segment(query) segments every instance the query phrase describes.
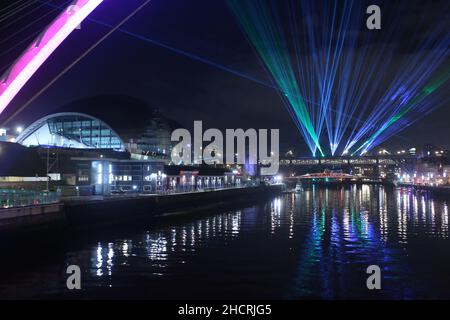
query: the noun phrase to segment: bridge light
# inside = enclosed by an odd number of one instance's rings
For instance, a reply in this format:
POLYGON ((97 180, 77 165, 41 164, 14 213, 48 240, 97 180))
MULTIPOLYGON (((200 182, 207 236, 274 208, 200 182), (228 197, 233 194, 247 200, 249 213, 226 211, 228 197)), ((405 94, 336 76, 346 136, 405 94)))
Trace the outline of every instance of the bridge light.
POLYGON ((77 28, 80 24, 103 0, 84 0, 77 3, 83 3, 79 5, 79 10, 75 11, 71 14, 64 12, 45 29, 46 30, 40 38, 32 43, 24 52, 12 67, 8 73, 9 75, 0 88, 0 114, 4 111, 11 101, 41 66, 69 35, 73 30, 77 28))

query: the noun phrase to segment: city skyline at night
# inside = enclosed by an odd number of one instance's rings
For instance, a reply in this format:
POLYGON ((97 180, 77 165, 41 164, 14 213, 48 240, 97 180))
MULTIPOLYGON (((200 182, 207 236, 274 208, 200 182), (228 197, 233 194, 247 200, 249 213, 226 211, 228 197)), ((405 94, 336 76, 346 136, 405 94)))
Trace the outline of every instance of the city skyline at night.
MULTIPOLYGON (((314 313, 327 309, 335 315, 340 305, 347 315, 355 310, 350 300, 450 300, 450 231, 449 226, 450 180, 450 0, 5 0, 0 3, 0 288, 0 300, 141 300, 144 310, 139 314, 185 319, 245 318, 278 318, 284 310, 291 316, 311 305, 314 313), (326 300, 349 300, 344 303, 322 304, 326 300)), ((137 305, 100 308, 130 317, 137 305)), ((378 310, 371 303, 361 316, 378 310)), ((401 305, 402 313, 413 305, 401 305)))
MULTIPOLYGON (((203 121, 212 123, 216 127, 226 127, 230 123, 238 121, 240 127, 246 128, 251 127, 266 127, 275 120, 278 124, 276 127, 282 128, 281 132, 282 138, 282 144, 287 148, 295 148, 301 153, 308 154, 306 146, 308 142, 298 134, 297 135, 298 129, 295 129, 295 125, 296 121, 289 120, 289 112, 283 110, 282 104, 283 96, 281 100, 276 98, 280 94, 278 85, 276 83, 272 84, 270 75, 264 75, 264 69, 257 65, 258 58, 251 51, 251 47, 247 42, 243 33, 239 29, 238 25, 231 14, 230 10, 227 10, 228 14, 222 19, 227 19, 230 29, 236 31, 236 35, 233 31, 232 34, 242 41, 242 45, 238 47, 234 47, 234 54, 229 58, 227 57, 228 53, 225 44, 231 36, 224 36, 223 39, 218 39, 214 38, 206 42, 209 46, 211 48, 196 55, 194 48, 190 48, 183 43, 183 40, 177 40, 173 37, 172 43, 168 41, 162 41, 155 36, 150 36, 137 31, 132 31, 125 27, 122 27, 117 33, 117 35, 113 35, 106 41, 112 45, 117 42, 116 37, 123 37, 130 46, 130 53, 145 57, 146 61, 152 61, 151 55, 154 54, 157 56, 165 52, 164 57, 161 61, 172 60, 176 63, 181 62, 180 68, 170 68, 170 73, 172 73, 179 69, 179 75, 174 74, 173 81, 178 81, 182 79, 186 73, 194 76, 190 81, 192 84, 199 83, 204 79, 207 74, 216 78, 218 78, 218 84, 222 81, 227 81, 231 84, 234 83, 237 85, 244 81, 243 88, 245 89, 234 90, 236 97, 230 96, 227 89, 221 91, 226 93, 230 100, 225 100, 227 96, 221 97, 222 93, 215 96, 214 91, 220 87, 212 88, 208 88, 206 92, 203 88, 202 98, 202 105, 195 102, 197 94, 193 87, 194 95, 187 99, 182 99, 179 101, 174 102, 172 97, 167 96, 167 102, 163 102, 161 94, 167 89, 161 89, 159 84, 153 83, 156 85, 153 90, 152 82, 148 80, 144 80, 144 82, 149 84, 147 88, 145 88, 145 92, 151 92, 153 91, 158 92, 153 96, 145 96, 148 94, 138 93, 138 94, 131 92, 136 91, 142 85, 136 86, 129 87, 133 90, 128 90, 126 86, 121 86, 118 91, 123 92, 140 97, 147 101, 151 105, 160 109, 164 113, 171 114, 179 112, 187 106, 192 112, 192 121, 186 121, 185 126, 189 126, 196 118, 202 117, 207 118, 203 121), (205 109, 210 104, 212 109, 215 104, 225 106, 219 109, 222 114, 221 117, 214 117, 205 109), (249 60, 252 58, 256 63, 251 69, 256 69, 248 71, 248 67, 244 67, 241 63, 245 60, 249 60), (235 120, 232 115, 237 112, 251 113, 253 117, 238 117, 235 120), (259 96, 265 97, 264 99, 249 99, 247 103, 247 98, 253 95, 252 91, 259 96), (200 68, 199 71, 193 72, 189 71, 185 72, 183 68, 190 68, 191 65, 196 68, 200 68), (139 47, 139 53, 133 50, 134 46, 139 47), (279 115, 275 119, 271 114, 275 112, 279 115), (259 100, 263 106, 262 108, 257 106, 259 100), (294 143, 285 143, 286 140, 294 141, 294 143), (214 42, 217 41, 217 46, 214 50, 214 42), (255 110, 259 110, 262 109, 261 112, 255 112, 255 110), (243 122, 243 118, 249 120, 243 122), (259 123, 263 124, 265 125, 256 125, 259 123), (214 53, 211 55, 208 53, 210 52, 214 53), (238 100, 235 99, 239 96, 238 100), (236 67, 232 65, 236 65, 236 67)), ((344 140, 340 149, 340 153, 346 153, 352 151, 350 150, 354 145, 353 152, 359 148, 358 152, 366 150, 368 145, 372 145, 375 139, 379 140, 381 139, 388 144, 391 143, 394 147, 401 146, 410 141, 415 141, 419 140, 423 144, 433 142, 447 148, 446 141, 441 142, 439 140, 442 134, 438 134, 438 141, 431 141, 428 133, 429 129, 428 128, 432 126, 436 130, 441 130, 445 133, 446 127, 444 121, 440 115, 445 113, 446 107, 448 103, 446 99, 441 99, 443 94, 448 86, 447 81, 443 81, 440 85, 445 87, 443 88, 437 88, 438 90, 437 94, 431 96, 433 97, 420 98, 420 96, 411 95, 409 99, 417 99, 417 106, 413 105, 414 100, 408 105, 406 105, 402 110, 402 104, 396 107, 391 103, 396 103, 393 99, 397 96, 404 95, 404 99, 408 99, 405 95, 405 92, 398 93, 402 91, 409 90, 404 86, 409 82, 400 82, 400 77, 404 77, 407 75, 408 69, 403 68, 404 70, 397 68, 398 75, 393 74, 388 76, 392 78, 393 76, 398 78, 397 83, 397 91, 394 91, 395 87, 389 88, 392 99, 387 96, 383 98, 383 92, 381 91, 378 95, 372 91, 371 92, 372 96, 381 97, 384 99, 391 99, 390 105, 386 106, 381 106, 381 110, 385 113, 385 117, 390 114, 392 115, 392 119, 386 118, 385 122, 381 122, 383 118, 381 118, 382 114, 378 111, 378 115, 372 112, 373 115, 369 117, 363 115, 359 110, 363 106, 364 110, 369 110, 367 111, 375 110, 376 102, 367 99, 367 94, 369 91, 358 90, 358 86, 351 85, 349 81, 347 87, 360 96, 352 95, 357 99, 352 103, 350 97, 353 97, 350 92, 345 94, 349 96, 349 98, 345 98, 345 96, 337 91, 333 93, 333 97, 335 96, 343 101, 343 109, 338 111, 336 102, 330 102, 329 107, 323 104, 314 101, 318 100, 313 97, 313 93, 305 95, 303 92, 309 92, 302 90, 298 93, 305 96, 305 100, 308 110, 324 108, 320 113, 320 117, 315 116, 317 122, 319 126, 314 125, 311 129, 314 127, 314 131, 318 131, 313 135, 316 135, 318 140, 319 145, 324 145, 324 149, 328 155, 336 153, 333 151, 339 144, 336 139, 343 140, 343 138, 350 139, 345 144, 344 140), (392 121, 397 117, 398 119, 400 114, 411 116, 411 119, 407 119, 401 118, 400 121, 392 121), (348 112, 346 108, 350 108, 359 115, 357 117, 348 112), (408 128, 411 124, 415 124, 412 127, 418 126, 420 130, 415 130, 412 128, 408 128), (392 128, 394 131, 390 133, 383 133, 386 129, 390 130, 392 128), (369 135, 371 127, 376 129, 379 131, 374 130, 371 136, 369 135), (337 123, 334 125, 334 121, 338 121, 343 124, 340 128, 337 123), (326 118, 331 115, 335 120, 326 118), (421 131, 421 135, 417 135, 417 131, 421 131), (362 105, 358 106, 357 100, 362 105), (336 128, 336 132, 330 131, 335 129, 332 128, 336 128), (327 138, 332 138, 333 135, 335 137, 330 140, 327 138), (380 119, 377 123, 375 119, 380 119), (418 116, 423 117, 419 120, 418 116), (419 108, 417 111, 413 108, 419 108), (330 107, 329 111, 325 110, 330 107), (359 144, 355 143, 360 140, 359 144), (308 101, 312 102, 308 105, 308 101), (398 107, 398 111, 394 110, 398 107), (430 112, 431 110, 435 110, 434 112, 430 112), (353 134, 353 141, 351 139, 353 134), (440 108, 435 111, 439 106, 440 108), (326 129, 327 125, 329 129, 326 129), (322 105, 322 107, 318 106, 322 105)), ((411 40, 410 43, 399 48, 398 44, 405 41, 402 36, 402 31, 407 29, 402 25, 409 26, 415 21, 415 10, 413 6, 410 7, 401 5, 393 6, 388 6, 383 15, 384 30, 369 31, 365 30, 365 19, 367 15, 365 12, 360 12, 365 8, 363 4, 359 6, 353 6, 350 12, 348 9, 346 12, 353 15, 348 17, 348 23, 352 23, 348 27, 350 31, 356 30, 360 29, 361 35, 360 39, 345 38, 345 41, 341 40, 337 37, 336 41, 342 41, 342 45, 344 46, 344 53, 342 59, 349 59, 351 51, 345 52, 345 49, 357 45, 354 55, 364 54, 358 47, 371 45, 369 41, 373 41, 375 50, 372 57, 366 56, 365 64, 371 65, 372 68, 377 68, 378 73, 374 73, 374 69, 371 71, 373 75, 377 77, 376 79, 380 79, 381 69, 377 67, 377 62, 381 68, 388 68, 388 65, 384 59, 378 58, 386 54, 391 55, 392 63, 396 64, 403 63, 410 68, 414 68, 416 66, 422 66, 426 67, 426 60, 423 59, 427 57, 431 58, 433 54, 442 54, 446 44, 448 37, 440 37, 443 26, 445 26, 445 20, 437 20, 432 22, 428 19, 421 19, 421 24, 417 25, 416 28, 422 28, 423 35, 417 37, 416 41, 411 40), (407 56, 415 51, 420 50, 420 46, 431 46, 423 40, 427 38, 430 43, 434 39, 428 39, 430 34, 432 35, 441 41, 440 43, 433 43, 433 47, 425 49, 420 55, 412 55, 413 58, 407 56), (400 23, 397 21, 393 23, 393 17, 397 16, 401 13, 404 21, 400 23), (383 36, 383 32, 387 33, 389 35, 383 36), (374 35, 370 32, 375 32, 378 34, 374 35), (409 51, 411 52, 405 52, 403 51, 409 51), (403 60, 403 62, 398 62, 403 60)), ((14 119, 14 121, 11 125, 12 127, 22 125, 36 119, 37 115, 42 116, 61 107, 62 105, 72 101, 75 97, 79 99, 78 95, 74 96, 71 89, 66 95, 61 93, 69 90, 57 90, 58 83, 55 83, 56 89, 46 91, 32 103, 27 113, 22 113, 21 117, 14 119), (51 104, 45 102, 45 95, 51 95, 55 96, 51 104), (30 119, 30 115, 32 115, 35 114, 36 116, 30 119), (46 104, 45 108, 42 108, 42 104, 46 104), (42 99, 41 103, 38 102, 42 99)), ((40 73, 38 73, 35 80, 25 88, 24 93, 19 96, 12 104, 9 111, 2 116, 4 122, 18 107, 19 103, 24 103, 39 90, 33 89, 33 82, 39 87, 39 83, 45 78, 51 79, 58 74, 61 68, 56 67, 56 70, 52 70, 53 66, 51 65, 58 65, 61 60, 60 66, 65 66, 66 62, 61 62, 66 58, 57 52, 47 64, 40 73), (27 90, 30 86, 32 89, 27 90), (48 67, 47 71, 44 70, 48 67)), ((71 86, 83 96, 89 96, 94 94, 91 90, 92 86, 85 87, 87 86, 83 83, 86 81, 79 79, 75 79, 78 77, 84 72, 83 69, 88 68, 89 62, 88 60, 94 59, 102 55, 105 56, 105 54, 100 52, 104 50, 101 45, 96 51, 99 51, 98 54, 93 54, 95 57, 88 56, 85 58, 87 62, 81 62, 78 66, 74 66, 74 70, 63 77, 57 82, 66 81, 71 81, 72 85, 71 86), (78 84, 74 87, 74 83, 78 84)), ((114 23, 100 19, 99 19, 94 15, 85 22, 85 28, 89 28, 89 35, 94 31, 103 34, 110 28, 114 26, 114 23)), ((45 6, 41 5, 34 9, 36 13, 40 10, 46 10, 47 17, 41 17, 49 19, 53 15, 63 8, 63 4, 57 3, 52 3, 51 6, 47 4, 45 6)), ((89 38, 87 34, 83 34, 83 30, 75 30, 75 34, 71 36, 75 39, 62 45, 59 51, 64 51, 66 47, 68 48, 72 46, 72 42, 86 41, 88 43, 89 38)), ((136 74, 127 76, 128 79, 134 79, 139 82, 139 78, 146 79, 146 73, 137 72, 139 68, 132 67, 127 69, 126 73, 130 74, 130 72, 136 72, 136 74)), ((291 8, 292 14, 303 15, 307 14, 309 12, 313 13, 313 8, 310 8, 306 7, 291 8)), ((14 51, 17 56, 20 52, 20 41, 17 46, 8 52, 2 57, 3 61, 7 61, 6 58, 12 56, 14 51)), ((446 64, 444 63, 434 74, 434 78, 438 77, 442 78, 446 78, 445 68, 446 64)), ((121 60, 122 64, 117 62, 116 58, 111 57, 107 59, 113 59, 115 64, 110 64, 110 72, 117 68, 121 68, 123 62, 130 61, 129 59, 121 60)), ((117 12, 110 12, 112 5, 107 8, 105 6, 99 8, 99 10, 103 10, 104 14, 109 14, 113 17, 117 16, 117 12)), ((371 88, 375 85, 369 76, 364 76, 366 84, 371 84, 373 85, 367 88, 371 88)), ((109 85, 109 81, 105 79, 105 83, 97 82, 95 86, 104 87, 109 85)), ((337 15, 340 10, 344 10, 347 8, 339 6, 335 8, 335 15, 337 15)), ((33 34, 30 29, 22 31, 22 37, 25 35, 33 34)), ((19 32, 16 36, 14 33, 15 37, 9 37, 5 40, 11 39, 9 41, 5 41, 6 44, 20 36, 19 32)), ((314 64, 309 64, 310 71, 306 73, 314 72, 314 64)), ((340 83, 340 75, 335 75, 335 82, 340 83)), ((322 95, 322 101, 333 99, 331 95, 327 98, 322 95)), ((281 11, 280 14, 283 14, 287 12, 285 7, 281 6, 280 10, 284 9, 285 11, 281 11)), ((306 86, 306 88, 314 93, 315 88, 306 86)), ((300 51, 300 54, 303 54, 304 59, 312 59, 300 51)), ((415 87, 419 82, 415 85, 414 79, 411 74, 412 83, 415 87)), ((300 49, 303 50, 311 50, 310 46, 300 49)), ((212 5, 212 7, 220 7, 224 4, 218 4, 216 5, 212 5)), ((337 60, 335 68, 341 68, 337 60)), ((103 72, 98 72, 98 77, 102 77, 103 72)), ((321 17, 324 19, 330 18, 329 16, 325 15, 321 17)), ((150 73, 149 79, 152 79, 154 73, 150 73)), ((187 85, 181 85, 182 91, 187 91, 183 88, 187 85)), ((165 73, 158 70, 158 74, 163 74, 163 78, 165 73)), ((328 52, 332 54, 336 54, 336 50, 328 52)), ((439 66, 438 62, 434 58, 435 65, 439 66)), ((428 78, 431 82, 435 81, 432 77, 428 78)), ((360 62, 356 61, 352 64, 362 63, 363 59, 360 62)), ((332 86, 332 79, 330 79, 328 83, 332 86)), ((309 114, 313 115, 310 110, 304 115, 309 114)), ((429 7, 433 10, 434 6, 428 5, 427 8, 429 7)), ((25 43, 27 37, 24 37, 22 41, 25 43)), ((33 12, 29 12, 28 16, 32 16, 33 12)), ((345 92, 345 87, 342 87, 341 91, 345 92)), ((158 10, 161 8, 157 7, 152 10, 158 10)), ((248 65, 252 65, 252 63, 244 62, 248 65)), ((180 85, 176 91, 180 92, 180 85)), ((408 102, 409 100, 404 100, 403 104, 408 102)), ((197 29, 194 24, 191 28, 197 29)), ((34 24, 39 25, 39 20, 34 24)), ((332 37, 329 41, 335 41, 332 37)), ((145 8, 142 10, 149 10, 149 8, 145 8)), ((118 53, 119 55, 123 55, 125 53, 118 53)), ((332 5, 328 7, 332 10, 332 5)), ((317 73, 321 69, 316 69, 317 73)), ((88 77, 92 80, 92 75, 88 77)), ((416 90, 421 90, 419 86, 416 90)), ((414 72, 420 72, 418 69, 414 72)), ((303 82, 299 83, 303 86, 303 82)), ((433 92, 429 92, 428 96, 433 92)), ((102 68, 101 63, 99 68, 102 68)), ((341 22, 340 26, 343 28, 341 22)), ((363 70, 360 72, 367 72, 363 70)), ((424 80, 428 79, 422 77, 424 80)), ((101 90, 105 93, 104 89, 101 90)), ((107 44, 103 45, 107 47, 107 44)), ((326 48, 322 49, 326 51, 326 48)), ((369 48, 364 50, 370 50, 369 48)), ((110 56, 108 53, 106 56, 110 56)), ((331 64, 330 67, 334 67, 331 64)), ((131 2, 129 6, 131 7, 131 2)), ((325 8, 326 13, 327 8, 325 8)), ((207 32, 203 30, 202 32, 207 32)), ((385 103, 381 101, 382 104, 385 103)), ((378 144, 382 141, 376 143, 378 144)))

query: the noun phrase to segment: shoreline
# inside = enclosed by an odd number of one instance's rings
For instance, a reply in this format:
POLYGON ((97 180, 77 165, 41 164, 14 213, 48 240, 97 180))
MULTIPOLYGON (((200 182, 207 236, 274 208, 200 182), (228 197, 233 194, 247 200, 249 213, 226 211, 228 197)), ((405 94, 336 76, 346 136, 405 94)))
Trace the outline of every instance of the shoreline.
POLYGON ((95 199, 89 198, 85 200, 81 198, 67 200, 63 199, 60 203, 22 207, 0 209, 0 238, 7 237, 18 234, 25 234, 58 230, 64 230, 68 228, 81 228, 96 225, 111 225, 131 222, 142 219, 161 218, 171 216, 180 216, 214 209, 218 209, 232 205, 250 204, 258 200, 282 194, 283 185, 248 187, 224 189, 196 192, 190 192, 162 195, 148 195, 100 198, 95 199))

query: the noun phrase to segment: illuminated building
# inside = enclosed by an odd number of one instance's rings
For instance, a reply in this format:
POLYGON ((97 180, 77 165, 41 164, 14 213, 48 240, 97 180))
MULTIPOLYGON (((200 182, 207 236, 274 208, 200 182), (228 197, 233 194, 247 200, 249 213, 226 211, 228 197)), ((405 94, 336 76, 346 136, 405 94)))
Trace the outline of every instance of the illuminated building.
POLYGON ((40 119, 36 121, 29 126, 17 137, 16 142, 28 147, 33 146, 47 146, 82 149, 112 149, 120 151, 125 151, 125 147, 123 141, 114 130, 101 120, 83 113, 56 113, 40 119))
POLYGON ((181 126, 175 122, 165 117, 157 110, 151 107, 144 101, 126 96, 118 95, 105 95, 78 100, 58 108, 56 113, 44 115, 24 128, 22 132, 17 138, 17 142, 25 146, 49 146, 80 149, 110 149, 120 151, 128 151, 131 155, 132 159, 139 160, 162 159, 167 161, 173 146, 171 139, 171 132, 181 126))

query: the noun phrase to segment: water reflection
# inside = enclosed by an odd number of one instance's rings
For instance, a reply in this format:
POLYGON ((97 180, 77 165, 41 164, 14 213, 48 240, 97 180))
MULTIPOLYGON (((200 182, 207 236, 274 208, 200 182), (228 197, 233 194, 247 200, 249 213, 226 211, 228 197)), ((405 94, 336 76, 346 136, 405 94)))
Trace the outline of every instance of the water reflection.
MULTIPOLYGON (((348 187, 308 187, 300 194, 290 194, 240 210, 212 213, 206 216, 177 219, 136 229, 124 236, 108 235, 78 244, 77 249, 66 249, 64 264, 79 264, 85 271, 83 286, 86 294, 104 288, 100 295, 113 292, 113 297, 178 298, 318 298, 450 298, 448 203, 410 190, 357 185, 348 187), (374 264, 381 266, 383 277, 381 292, 369 292, 365 285, 367 277, 366 268, 374 264)), ((50 292, 65 292, 65 273, 59 279, 48 284, 50 292)), ((16 288, 28 276, 18 273, 16 288)), ((51 277, 45 270, 33 276, 38 278, 51 277)), ((2 287, 0 281, 0 294, 12 289, 2 287)), ((59 269, 59 263, 46 269, 59 269)))
MULTIPOLYGON (((130 258, 144 256, 154 268, 153 275, 165 275, 164 269, 168 268, 170 264, 176 261, 183 264, 186 263, 186 257, 205 246, 213 245, 207 241, 212 240, 218 237, 223 240, 231 240, 239 235, 241 228, 241 211, 236 211, 204 218, 186 224, 174 226, 166 230, 146 232, 139 241, 131 239, 122 239, 113 243, 110 242, 103 244, 100 241, 95 248, 95 254, 96 258, 92 259, 91 274, 97 277, 108 276, 112 276, 114 271, 115 266, 122 267, 130 267, 130 258)), ((278 206, 280 206, 280 199, 277 199, 278 206)))
MULTIPOLYGON (((386 296, 397 298, 411 298, 411 292, 408 287, 408 282, 414 283, 415 274, 412 266, 408 264, 409 254, 429 250, 426 246, 415 245, 424 235, 442 239, 448 239, 448 207, 446 202, 432 200, 420 195, 413 194, 410 190, 386 190, 382 187, 363 186, 359 188, 353 187, 348 190, 340 189, 333 192, 327 189, 312 200, 312 221, 304 228, 309 231, 299 260, 297 272, 287 296, 291 298, 306 296, 314 296, 323 298, 354 297, 362 297, 366 296, 362 274, 366 267, 372 264, 380 265, 387 280, 385 285, 390 291, 386 296), (354 288, 354 283, 361 283, 359 290, 354 288), (409 242, 414 242, 414 248, 409 242)), ((309 207, 309 194, 305 193, 300 209, 309 207)), ((432 265, 434 261, 428 261, 432 265)))
MULTIPOLYGON (((296 298, 303 297, 337 298, 346 297, 363 297, 367 295, 365 287, 365 268, 373 263, 381 266, 385 278, 383 294, 390 298, 407 298, 416 296, 409 284, 409 280, 419 277, 424 267, 411 260, 411 255, 416 256, 429 249, 416 243, 420 240, 435 239, 448 240, 448 206, 446 202, 431 199, 426 195, 416 194, 407 189, 387 189, 383 187, 363 185, 344 188, 319 188, 313 185, 300 194, 292 194, 274 199, 266 205, 253 207, 243 210, 214 215, 179 224, 175 223, 169 227, 146 232, 141 239, 130 239, 98 244, 95 249, 96 257, 92 266, 92 275, 98 277, 114 277, 115 272, 124 273, 124 268, 136 269, 137 262, 131 259, 145 257, 147 262, 138 261, 149 274, 165 278, 171 283, 174 270, 181 265, 194 266, 206 275, 213 272, 209 267, 229 261, 245 271, 238 276, 244 279, 251 278, 250 272, 261 268, 261 260, 272 259, 270 250, 279 251, 288 250, 287 256, 295 257, 289 264, 274 269, 285 269, 284 290, 278 297, 296 298), (204 256, 205 260, 200 265, 196 258, 204 256), (248 256, 239 255, 243 249, 248 256)), ((269 271, 260 275, 257 281, 266 281, 274 275, 269 271)), ((432 272, 426 267, 426 273, 432 272)))

